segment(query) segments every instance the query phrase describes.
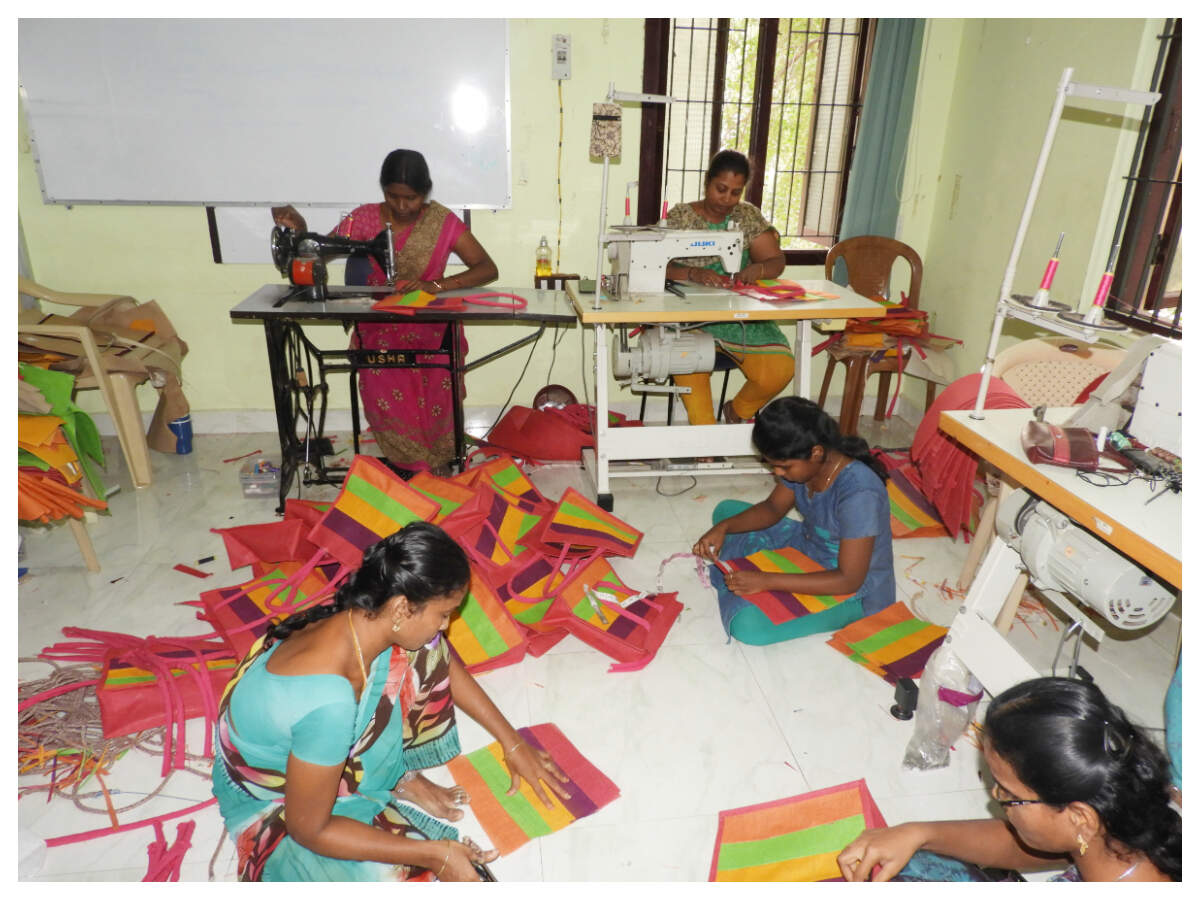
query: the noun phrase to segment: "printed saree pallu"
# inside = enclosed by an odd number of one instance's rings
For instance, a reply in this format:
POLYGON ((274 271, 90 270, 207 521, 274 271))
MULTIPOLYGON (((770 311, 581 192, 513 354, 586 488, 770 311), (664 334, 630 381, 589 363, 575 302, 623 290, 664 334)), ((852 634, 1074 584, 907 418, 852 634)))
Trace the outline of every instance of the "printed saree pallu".
MULTIPOLYGON (((449 680, 450 648, 441 636, 418 652, 386 651, 372 662, 367 683, 356 708, 354 745, 350 747, 332 812, 411 839, 457 839, 458 830, 398 801, 391 792, 405 773, 443 764, 460 753, 449 680)), ((432 872, 417 867, 324 857, 299 845, 287 834, 284 803, 286 757, 275 767, 263 762, 250 763, 236 747, 230 731, 229 700, 244 672, 265 653, 260 639, 239 666, 223 697, 217 729, 218 751, 214 764, 214 790, 237 848, 239 880, 352 881, 433 880, 432 872)))

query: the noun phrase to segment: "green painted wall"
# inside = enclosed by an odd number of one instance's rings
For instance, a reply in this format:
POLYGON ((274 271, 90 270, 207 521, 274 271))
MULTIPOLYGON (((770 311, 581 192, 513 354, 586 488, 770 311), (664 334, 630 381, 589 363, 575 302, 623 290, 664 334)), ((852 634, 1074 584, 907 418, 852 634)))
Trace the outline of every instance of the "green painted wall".
MULTIPOLYGON (((960 374, 976 370, 982 364, 992 317, 1063 69, 1073 66, 1075 82, 1142 89, 1148 84, 1159 20, 1130 19, 1059 20, 965 20, 953 29, 933 28, 947 39, 945 48, 931 43, 923 89, 945 112, 939 161, 928 131, 939 127, 937 120, 922 122, 922 150, 905 186, 913 198, 909 224, 927 265, 921 305, 936 312, 936 331, 962 338, 960 374), (958 31, 956 62, 950 48, 958 31)), ((1068 97, 1013 282, 1014 292, 1032 294, 1061 230, 1066 234, 1053 296, 1073 306, 1093 296, 1111 243, 1117 206, 1142 111, 1068 97)), ((1008 323, 1004 344, 1033 334, 1025 325, 1008 323)))
MULTIPOLYGON (((934 313, 936 331, 965 339, 957 353, 960 375, 981 365, 994 305, 1063 67, 1073 66, 1077 82, 1144 88, 1150 76, 1159 20, 945 19, 928 22, 916 108, 918 113, 904 185, 899 237, 918 249, 926 264, 921 306, 934 313)), ((185 364, 186 391, 195 413, 272 408, 259 326, 232 324, 227 311, 261 284, 280 280, 272 266, 212 264, 204 211, 196 207, 44 206, 22 123, 18 137, 18 197, 20 218, 35 278, 56 289, 120 293, 160 301, 191 348, 185 364)), ((621 90, 641 90, 642 20, 632 19, 512 20, 510 24, 513 168, 513 208, 474 214, 473 230, 500 267, 499 285, 530 285, 535 245, 544 233, 555 247, 560 216, 555 176, 559 128, 557 84, 549 78, 550 35, 561 30, 572 36, 572 78, 563 83, 562 220, 561 271, 592 273, 602 165, 587 158, 591 103, 603 100, 610 81, 621 90)), ((1059 231, 1067 231, 1056 288, 1056 296, 1071 304, 1094 291, 1111 238, 1120 186, 1138 121, 1112 107, 1072 100, 1064 114, 1015 283, 1016 291, 1032 292, 1059 231)), ((467 405, 494 406, 505 400, 527 357, 523 350, 470 375, 467 405)), ((623 185, 637 178, 638 114, 629 106, 623 126, 624 155, 610 169, 610 217, 620 215, 623 185)), ((559 345, 551 379, 580 392, 583 367, 591 365, 591 341, 572 328, 559 345)), ((515 328, 471 329, 471 356, 482 355, 514 338, 515 328)), ((527 403, 547 377, 549 345, 546 340, 514 400, 527 403)), ((1004 343, 1030 335, 1018 324, 1008 325, 1004 343)), ((340 329, 327 329, 317 340, 332 346, 341 340, 340 329)), ((818 268, 795 268, 786 275, 817 278, 818 268)), ((345 389, 336 384, 331 403, 345 408, 345 389)), ((81 400, 87 409, 100 409, 90 391, 81 400)), ((144 387, 142 406, 151 409, 154 395, 144 387)), ((922 396, 914 382, 909 397, 922 396)), ((264 210, 264 241, 270 225, 264 210)))

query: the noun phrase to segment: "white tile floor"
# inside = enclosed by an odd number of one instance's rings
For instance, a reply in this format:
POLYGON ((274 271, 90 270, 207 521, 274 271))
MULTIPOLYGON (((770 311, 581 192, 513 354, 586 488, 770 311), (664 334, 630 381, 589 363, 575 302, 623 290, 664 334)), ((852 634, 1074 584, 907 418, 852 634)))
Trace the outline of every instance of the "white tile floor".
MULTIPOLYGON (((932 773, 908 773, 899 764, 913 726, 889 716, 893 688, 828 647, 823 634, 760 649, 725 641, 712 591, 700 585, 690 564, 680 561, 666 568, 665 589, 678 591, 685 608, 655 660, 640 673, 608 674, 608 659, 569 636, 545 656, 479 676, 481 683, 515 725, 554 722, 623 791, 620 798, 597 814, 555 834, 532 842, 492 865, 500 881, 705 881, 720 811, 864 778, 889 823, 916 817, 957 818, 988 815, 977 750, 960 739, 948 768, 932 773)), ((135 492, 111 439, 109 481, 123 485, 106 514, 88 524, 103 571, 87 573, 67 528, 21 528, 28 575, 19 587, 18 654, 27 657, 61 639, 60 628, 70 625, 161 636, 207 633, 185 602, 207 589, 239 583, 245 572, 230 573, 221 540, 209 528, 273 520, 274 500, 241 497, 237 464, 221 460, 275 445, 271 435, 199 436, 191 456, 153 455, 154 485, 135 492), (201 581, 172 569, 210 555, 212 578, 201 581)), ((662 559, 687 549, 708 524, 712 506, 723 497, 765 495, 769 478, 676 478, 615 480, 615 512, 646 533, 637 557, 613 563, 627 583, 652 589, 662 559)), ((47 851, 44 839, 104 827, 108 818, 37 793, 18 801, 19 877, 32 880, 141 880, 153 831, 147 827, 47 851)), ((1162 729, 1162 699, 1175 663, 1180 622, 1172 615, 1148 633, 1084 648, 1081 661, 1111 696, 1144 725, 1162 729)), ((902 599, 929 620, 948 625, 955 607, 930 586, 957 579, 967 545, 923 538, 895 543, 896 567, 902 599)), ((141 799, 159 783, 159 758, 139 754, 120 759, 107 781, 118 809, 141 799)), ((119 816, 124 823, 188 806, 211 797, 206 778, 177 772, 159 796, 119 816)), ((223 827, 215 806, 194 815, 196 830, 182 868, 183 880, 205 881, 223 827)), ((1031 617, 1012 637, 1039 671, 1049 672, 1057 638, 1056 623, 1031 617)), ((569 485, 585 488, 580 470, 562 466, 537 469, 533 480, 552 498, 569 485)), ((214 878, 233 878, 233 852, 227 839, 215 854, 214 878)), ((465 717, 460 726, 464 749, 474 749, 489 740, 481 728, 465 717)), ((20 678, 45 677, 45 664, 23 663, 20 678)), ((893 432, 866 436, 893 447, 906 442, 893 432)), ((485 839, 469 811, 462 831, 485 839)), ((334 488, 308 488, 305 496, 333 497, 334 488)), ((199 751, 203 735, 193 726, 188 747, 199 751)), ((95 795, 85 801, 102 811, 103 801, 95 795)), ((448 784, 445 771, 432 776, 448 784)))

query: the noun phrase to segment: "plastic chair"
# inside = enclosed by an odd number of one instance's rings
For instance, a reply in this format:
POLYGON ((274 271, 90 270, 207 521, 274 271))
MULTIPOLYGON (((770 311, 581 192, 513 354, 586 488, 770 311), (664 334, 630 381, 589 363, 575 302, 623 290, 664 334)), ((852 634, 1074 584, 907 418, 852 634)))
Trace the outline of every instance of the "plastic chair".
MULTIPOLYGON (((888 296, 892 271, 897 259, 902 258, 908 262, 910 271, 907 305, 908 309, 919 309, 920 291, 923 269, 921 258, 915 250, 902 242, 882 236, 859 236, 840 241, 829 250, 825 263, 825 278, 831 280, 837 260, 843 259, 849 278, 849 286, 860 295, 870 298, 888 296)), ((899 372, 898 357, 882 355, 877 348, 859 348, 846 346, 840 335, 826 350, 829 356, 818 402, 823 408, 834 372, 839 363, 847 366, 839 424, 842 434, 857 435, 857 425, 866 384, 871 375, 879 374, 874 420, 884 420, 892 373, 899 372)), ((934 382, 927 381, 925 410, 933 403, 936 387, 934 382)))
MULTIPOLYGON (((148 375, 128 372, 110 372, 105 370, 95 334, 86 324, 52 323, 39 322, 44 315, 34 309, 20 312, 18 319, 18 337, 32 338, 30 345, 39 345, 38 338, 67 338, 79 344, 91 372, 76 378, 76 389, 99 389, 109 412, 135 488, 147 486, 152 482, 151 467, 145 430, 136 397, 136 385, 147 381, 148 375)), ((134 300, 123 295, 76 293, 56 291, 19 276, 18 291, 48 302, 77 307, 101 307, 113 301, 127 300, 132 304, 134 300)))
POLYGON ((997 353, 991 376, 1000 378, 1032 406, 1069 406, 1078 404, 1083 391, 1105 376, 1125 358, 1126 351, 1120 348, 1097 344, 1083 344, 1067 337, 1040 337, 1019 342, 997 353))

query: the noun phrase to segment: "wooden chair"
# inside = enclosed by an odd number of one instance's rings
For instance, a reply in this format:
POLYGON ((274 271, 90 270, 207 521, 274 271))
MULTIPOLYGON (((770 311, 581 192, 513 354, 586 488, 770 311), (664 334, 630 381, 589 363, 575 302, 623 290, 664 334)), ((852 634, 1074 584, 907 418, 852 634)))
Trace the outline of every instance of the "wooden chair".
MULTIPOLYGON (((119 442, 135 488, 151 484, 151 467, 145 431, 136 397, 136 386, 148 379, 145 374, 105 371, 95 333, 86 324, 46 323, 40 321, 44 316, 36 310, 22 310, 18 317, 18 337, 27 339, 30 345, 47 347, 45 339, 65 338, 77 345, 91 372, 76 378, 75 389, 98 389, 112 418, 119 442)), ((68 306, 97 308, 111 302, 126 299, 133 303, 133 299, 118 295, 62 292, 46 288, 29 279, 18 276, 18 291, 45 301, 68 306)))
MULTIPOLYGON (((914 249, 900 241, 880 236, 859 236, 840 241, 829 250, 825 263, 825 278, 831 280, 836 261, 843 258, 849 277, 849 285, 856 293, 869 298, 887 296, 893 268, 899 257, 907 261, 910 271, 907 307, 918 310, 923 267, 919 254, 914 249)), ((879 374, 874 420, 882 421, 885 414, 892 373, 899 371, 897 356, 885 356, 875 360, 878 349, 849 347, 840 336, 826 349, 829 356, 818 403, 824 405, 836 366, 840 363, 847 367, 839 423, 842 434, 857 434, 857 425, 867 380, 872 375, 879 374)), ((934 382, 927 381, 925 409, 930 408, 936 389, 934 382)))

